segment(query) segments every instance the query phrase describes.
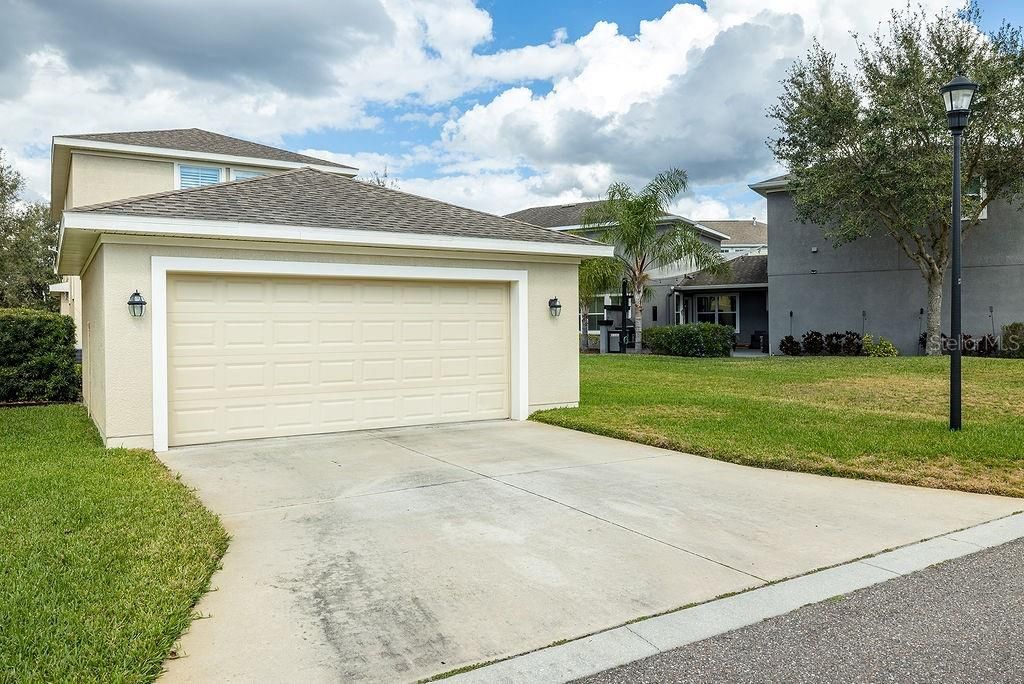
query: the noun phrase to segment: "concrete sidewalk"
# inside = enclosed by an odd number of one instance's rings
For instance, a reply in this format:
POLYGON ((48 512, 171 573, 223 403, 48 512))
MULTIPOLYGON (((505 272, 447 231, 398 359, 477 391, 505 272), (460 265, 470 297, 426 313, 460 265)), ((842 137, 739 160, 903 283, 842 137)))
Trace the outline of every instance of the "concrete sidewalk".
POLYGON ((168 663, 168 681, 412 681, 468 665, 507 657, 615 627, 620 624, 990 520, 1023 508, 1020 500, 749 468, 535 423, 495 422, 233 443, 171 450, 160 456, 223 520, 234 540, 198 611, 210 617, 197 621, 181 642, 183 657, 168 663))

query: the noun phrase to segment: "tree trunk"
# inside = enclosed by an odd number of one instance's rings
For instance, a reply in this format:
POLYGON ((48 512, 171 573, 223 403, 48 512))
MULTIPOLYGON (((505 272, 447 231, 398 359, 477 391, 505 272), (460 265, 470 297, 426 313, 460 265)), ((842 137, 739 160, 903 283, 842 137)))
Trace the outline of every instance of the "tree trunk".
POLYGON ((637 298, 635 295, 634 300, 634 314, 635 336, 633 352, 640 353, 642 349, 643 307, 636 304, 637 298))
POLYGON ((589 350, 589 306, 585 305, 581 300, 580 307, 580 316, 579 323, 581 332, 580 333, 580 349, 585 352, 589 350))
POLYGON ((929 274, 927 278, 927 294, 928 298, 925 354, 930 356, 942 354, 941 337, 943 282, 943 272, 929 274))

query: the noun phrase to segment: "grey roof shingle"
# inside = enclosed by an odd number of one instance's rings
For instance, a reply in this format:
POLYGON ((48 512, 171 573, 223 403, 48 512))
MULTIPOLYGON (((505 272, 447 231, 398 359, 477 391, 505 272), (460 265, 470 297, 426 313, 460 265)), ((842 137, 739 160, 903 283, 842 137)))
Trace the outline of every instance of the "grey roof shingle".
POLYGON ((303 168, 269 176, 119 200, 77 208, 73 211, 134 216, 191 219, 322 228, 406 233, 580 245, 600 245, 594 241, 482 212, 308 168, 303 168))
MULTIPOLYGON (((582 225, 584 212, 589 208, 603 204, 605 200, 597 200, 595 201, 585 201, 569 204, 531 207, 505 215, 505 217, 548 228, 561 228, 582 225)), ((663 218, 686 220, 682 217, 671 214, 665 214, 663 218)))
POLYGON ((567 204, 531 207, 505 215, 506 217, 539 226, 549 228, 581 225, 583 221, 583 213, 588 208, 602 204, 603 200, 567 204))
POLYGON ((729 239, 721 241, 723 246, 736 245, 762 245, 767 244, 767 224, 759 221, 743 219, 745 220, 702 220, 696 222, 711 229, 728 235, 729 239))
POLYGON ((218 154, 344 168, 354 168, 338 163, 312 157, 277 148, 195 128, 66 135, 57 137, 151 147, 218 154))
POLYGON ((689 288, 728 285, 748 285, 767 284, 767 255, 744 255, 728 261, 731 271, 719 276, 715 276, 704 270, 685 276, 677 281, 676 286, 689 288))

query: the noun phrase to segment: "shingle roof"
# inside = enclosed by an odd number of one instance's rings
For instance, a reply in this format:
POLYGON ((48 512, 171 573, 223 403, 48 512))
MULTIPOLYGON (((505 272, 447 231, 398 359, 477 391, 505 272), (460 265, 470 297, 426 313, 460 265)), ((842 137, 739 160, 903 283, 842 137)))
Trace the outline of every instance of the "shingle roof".
POLYGON ((747 255, 738 257, 727 262, 731 268, 725 275, 715 276, 704 270, 685 276, 677 281, 676 286, 689 288, 726 285, 746 285, 767 284, 767 255, 747 255))
POLYGON ((697 221, 699 224, 725 234, 730 238, 722 241, 723 246, 734 245, 762 245, 767 244, 767 224, 756 220, 703 220, 697 221))
POLYGON ((505 215, 508 218, 522 221, 543 227, 549 228, 581 225, 583 221, 583 214, 587 208, 597 206, 603 203, 603 200, 567 204, 531 207, 505 215))
POLYGON ((277 148, 195 128, 123 132, 66 135, 57 137, 151 147, 237 156, 343 168, 354 168, 338 163, 312 157, 277 148))
MULTIPOLYGON (((582 225, 584 212, 589 208, 603 204, 604 200, 584 201, 568 204, 531 207, 505 215, 505 217, 548 228, 562 228, 582 225)), ((682 217, 671 214, 665 214, 663 218, 686 220, 682 217)))
POLYGON ((594 241, 486 213, 308 168, 303 168, 269 176, 184 190, 173 191, 76 208, 77 212, 324 228, 405 233, 582 245, 599 245, 594 241))

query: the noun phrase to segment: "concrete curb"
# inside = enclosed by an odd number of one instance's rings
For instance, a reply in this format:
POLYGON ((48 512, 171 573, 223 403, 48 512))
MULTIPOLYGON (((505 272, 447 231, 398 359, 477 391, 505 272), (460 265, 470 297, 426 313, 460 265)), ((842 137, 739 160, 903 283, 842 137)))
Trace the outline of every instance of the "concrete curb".
POLYGON ((861 589, 944 562, 1024 537, 1024 512, 1009 516, 837 566, 615 628, 560 645, 541 649, 447 678, 441 681, 462 684, 506 682, 517 684, 563 682, 586 676, 784 614, 804 606, 861 589))

